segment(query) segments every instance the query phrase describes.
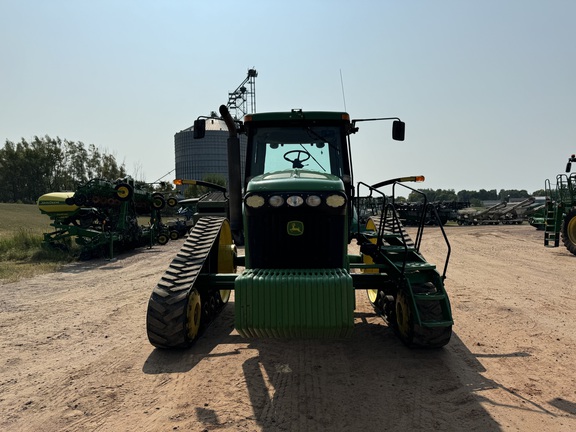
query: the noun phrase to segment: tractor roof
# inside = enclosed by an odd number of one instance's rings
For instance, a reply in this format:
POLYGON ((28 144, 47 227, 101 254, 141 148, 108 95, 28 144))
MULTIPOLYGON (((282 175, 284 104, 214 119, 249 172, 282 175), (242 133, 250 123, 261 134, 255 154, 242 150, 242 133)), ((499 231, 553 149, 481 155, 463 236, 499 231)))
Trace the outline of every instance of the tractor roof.
POLYGON ((245 116, 244 120, 245 122, 258 121, 271 121, 294 120, 333 120, 350 122, 349 114, 345 112, 317 111, 305 111, 293 109, 292 111, 286 112, 275 112, 251 114, 245 116))

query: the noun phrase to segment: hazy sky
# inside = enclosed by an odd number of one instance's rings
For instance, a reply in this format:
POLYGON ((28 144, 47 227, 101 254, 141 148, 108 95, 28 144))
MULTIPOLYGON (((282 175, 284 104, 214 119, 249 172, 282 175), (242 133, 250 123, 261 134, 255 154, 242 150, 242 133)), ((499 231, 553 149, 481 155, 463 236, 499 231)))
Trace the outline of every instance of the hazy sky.
POLYGON ((422 174, 428 179, 419 187, 437 189, 525 189, 529 192, 543 188, 545 179, 562 172, 569 155, 576 151, 576 0, 487 0, 401 0, 209 1, 133 0, 0 0, 0 143, 47 135, 94 145, 115 155, 136 178, 152 182, 174 169, 174 133, 190 126, 196 117, 217 109, 244 79, 249 68, 256 68, 256 111, 309 110, 347 110, 353 118, 398 116, 406 122, 406 142, 391 141, 391 123, 362 123, 353 140, 355 180, 373 183, 393 177, 422 174))

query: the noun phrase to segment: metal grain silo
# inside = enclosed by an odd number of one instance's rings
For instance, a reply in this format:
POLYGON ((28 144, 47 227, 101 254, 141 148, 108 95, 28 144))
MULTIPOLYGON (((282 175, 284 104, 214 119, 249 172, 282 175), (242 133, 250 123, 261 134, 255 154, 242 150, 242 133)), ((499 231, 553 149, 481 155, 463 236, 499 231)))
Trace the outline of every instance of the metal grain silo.
MULTIPOLYGON (((176 133, 174 137, 175 147, 175 177, 182 179, 204 180, 207 175, 216 174, 221 176, 226 179, 228 185, 227 146, 228 131, 224 122, 217 118, 211 118, 206 120, 206 133, 203 139, 193 139, 193 126, 176 133)), ((244 177, 244 164, 246 152, 246 136, 240 136, 240 151, 242 163, 241 172, 243 180, 244 177)))

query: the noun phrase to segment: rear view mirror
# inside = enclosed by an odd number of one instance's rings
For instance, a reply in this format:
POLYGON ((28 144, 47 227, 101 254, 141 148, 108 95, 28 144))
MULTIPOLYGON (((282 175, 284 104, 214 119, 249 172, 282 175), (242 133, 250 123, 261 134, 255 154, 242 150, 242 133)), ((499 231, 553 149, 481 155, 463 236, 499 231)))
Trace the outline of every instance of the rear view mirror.
POLYGON ((400 141, 404 141, 405 137, 405 123, 399 120, 395 120, 393 123, 392 130, 392 136, 393 140, 400 141))
POLYGON ((194 121, 193 139, 201 139, 205 137, 206 126, 206 122, 205 119, 198 119, 194 121))

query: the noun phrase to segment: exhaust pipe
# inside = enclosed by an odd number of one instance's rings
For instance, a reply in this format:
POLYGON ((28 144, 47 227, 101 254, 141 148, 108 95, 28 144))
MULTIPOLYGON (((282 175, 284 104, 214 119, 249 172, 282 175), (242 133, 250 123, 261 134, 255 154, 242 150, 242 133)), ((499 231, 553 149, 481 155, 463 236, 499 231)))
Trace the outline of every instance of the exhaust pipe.
POLYGON ((220 115, 224 120, 229 132, 229 136, 227 140, 228 166, 228 172, 229 210, 230 226, 234 239, 236 245, 244 245, 242 210, 241 181, 240 141, 237 134, 236 125, 226 105, 221 105, 219 108, 220 115))

